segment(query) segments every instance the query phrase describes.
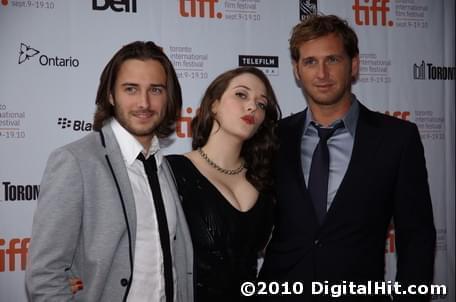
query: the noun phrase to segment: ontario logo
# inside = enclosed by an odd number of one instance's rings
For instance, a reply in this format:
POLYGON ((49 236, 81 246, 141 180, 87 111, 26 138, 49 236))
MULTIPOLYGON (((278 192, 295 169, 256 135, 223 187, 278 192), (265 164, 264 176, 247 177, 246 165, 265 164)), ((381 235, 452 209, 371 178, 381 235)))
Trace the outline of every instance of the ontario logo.
POLYGON ((421 64, 413 64, 413 79, 418 80, 454 80, 456 77, 456 67, 452 66, 437 66, 431 63, 426 63, 423 59, 421 64))
MULTIPOLYGON (((41 66, 56 67, 66 67, 75 68, 79 67, 80 63, 77 58, 69 57, 52 56, 44 54, 41 54, 38 58, 39 63, 41 66)), ((20 43, 19 52, 18 64, 22 64, 27 62, 41 53, 40 51, 33 47, 24 43, 20 43)))
POLYGON ((18 64, 21 64, 40 53, 41 52, 36 49, 31 47, 23 43, 20 44, 19 55, 18 64))
POLYGON ((88 131, 92 131, 92 123, 82 120, 71 120, 65 117, 59 117, 57 123, 58 127, 59 125, 61 129, 71 129, 74 131, 81 131, 83 132, 88 131))
POLYGON ((299 8, 300 20, 304 20, 310 16, 315 15, 316 15, 318 10, 317 5, 317 0, 300 0, 299 3, 299 8))
POLYGON ((239 55, 238 62, 238 66, 251 66, 259 68, 267 75, 276 76, 280 73, 278 71, 279 63, 279 56, 269 56, 247 55, 239 55))

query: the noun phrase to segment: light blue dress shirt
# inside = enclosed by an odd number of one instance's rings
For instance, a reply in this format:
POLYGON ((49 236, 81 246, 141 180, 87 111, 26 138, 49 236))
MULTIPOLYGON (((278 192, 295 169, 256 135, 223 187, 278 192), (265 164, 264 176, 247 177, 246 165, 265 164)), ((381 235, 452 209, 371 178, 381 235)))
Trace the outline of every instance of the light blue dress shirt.
MULTIPOLYGON (((359 113, 359 105, 358 101, 354 95, 352 95, 352 103, 348 112, 344 117, 333 122, 330 126, 331 128, 342 120, 344 124, 344 127, 337 129, 327 142, 330 158, 328 188, 328 196, 327 209, 329 210, 334 198, 346 172, 351 158, 359 113)), ((319 125, 313 118, 311 111, 307 107, 303 135, 301 139, 301 160, 303 172, 305 179, 307 185, 309 178, 312 157, 313 153, 319 141, 318 133, 313 123, 319 125)))

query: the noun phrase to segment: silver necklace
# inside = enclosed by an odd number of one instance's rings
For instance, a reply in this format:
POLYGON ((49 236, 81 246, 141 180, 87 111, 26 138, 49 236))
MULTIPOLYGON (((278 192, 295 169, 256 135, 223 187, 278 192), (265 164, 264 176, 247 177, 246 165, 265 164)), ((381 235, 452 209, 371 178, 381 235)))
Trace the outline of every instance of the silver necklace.
POLYGON ((211 160, 207 155, 202 149, 203 148, 198 148, 197 150, 200 155, 207 163, 218 171, 224 174, 231 175, 236 175, 240 173, 244 168, 244 164, 241 164, 240 167, 239 167, 235 169, 226 169, 221 167, 211 160))

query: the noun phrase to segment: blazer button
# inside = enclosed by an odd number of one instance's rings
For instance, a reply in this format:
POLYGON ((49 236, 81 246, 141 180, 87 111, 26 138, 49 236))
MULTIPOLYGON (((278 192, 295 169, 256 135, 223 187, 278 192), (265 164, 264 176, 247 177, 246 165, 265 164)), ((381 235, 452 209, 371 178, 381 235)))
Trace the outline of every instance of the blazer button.
POLYGON ((128 280, 126 278, 122 278, 120 282, 123 287, 127 286, 128 284, 128 280))
POLYGON ((317 239, 315 240, 314 241, 314 245, 318 247, 322 247, 324 245, 317 239))

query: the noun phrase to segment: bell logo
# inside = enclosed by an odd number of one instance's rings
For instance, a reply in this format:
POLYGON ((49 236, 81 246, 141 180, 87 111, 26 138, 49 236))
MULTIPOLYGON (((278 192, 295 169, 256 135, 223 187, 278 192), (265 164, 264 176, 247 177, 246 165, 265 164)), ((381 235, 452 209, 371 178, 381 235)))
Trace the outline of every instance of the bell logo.
POLYGON ((119 12, 131 12, 136 13, 137 11, 136 0, 92 0, 92 6, 93 10, 106 10, 110 7, 112 11, 119 12))
POLYGON ((206 18, 206 6, 208 10, 208 18, 216 18, 221 19, 224 15, 220 12, 215 13, 215 4, 219 0, 179 0, 179 12, 182 17, 195 17, 206 18), (197 7, 197 2, 198 4, 198 10, 197 7))
POLYGON ((378 16, 380 13, 381 25, 384 26, 393 26, 395 22, 388 20, 387 16, 390 10, 389 5, 390 0, 362 0, 367 5, 360 5, 360 0, 355 0, 354 4, 352 7, 355 13, 355 23, 360 26, 367 25, 378 26, 378 16))
POLYGON ((20 266, 20 270, 24 271, 26 268, 27 257, 30 238, 13 238, 8 241, 0 237, 0 272, 4 272, 7 270, 11 272, 19 269, 16 269, 16 256, 20 256, 20 266), (6 267, 6 263, 8 263, 8 268, 6 267))

